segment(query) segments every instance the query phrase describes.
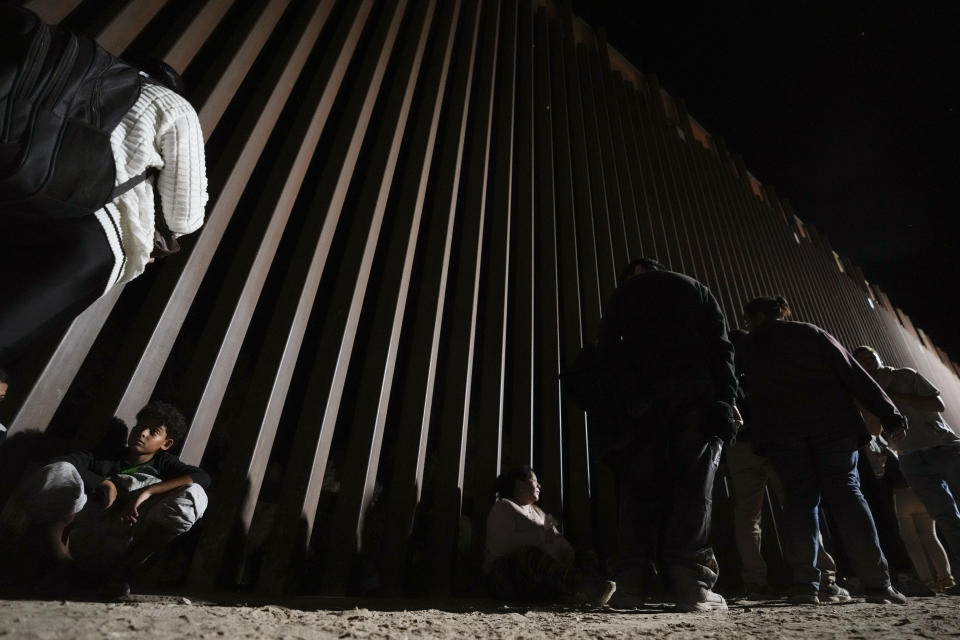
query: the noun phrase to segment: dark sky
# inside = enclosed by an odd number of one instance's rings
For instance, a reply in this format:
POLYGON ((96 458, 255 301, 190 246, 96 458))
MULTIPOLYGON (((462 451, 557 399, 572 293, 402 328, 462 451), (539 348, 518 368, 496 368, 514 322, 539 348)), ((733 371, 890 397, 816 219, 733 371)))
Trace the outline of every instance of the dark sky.
POLYGON ((724 2, 700 3, 599 0, 573 0, 574 12, 593 26, 606 28, 609 42, 645 73, 655 73, 670 94, 685 99, 690 113, 713 134, 725 137, 731 150, 742 155, 750 172, 790 200, 797 214, 828 237, 836 251, 850 258, 956 361, 960 361, 960 271, 957 267, 960 160, 960 6, 959 0, 807 3, 787 2, 724 2))

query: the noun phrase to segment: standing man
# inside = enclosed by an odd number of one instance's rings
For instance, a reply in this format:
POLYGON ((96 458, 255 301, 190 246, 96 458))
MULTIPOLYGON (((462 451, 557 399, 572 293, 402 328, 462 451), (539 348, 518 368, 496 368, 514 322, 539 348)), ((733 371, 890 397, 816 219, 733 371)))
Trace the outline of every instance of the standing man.
MULTIPOLYGON (((938 389, 916 370, 908 368, 894 368, 885 366, 876 350, 868 346, 860 346, 855 349, 853 354, 857 361, 878 383, 909 421, 910 429, 905 438, 890 445, 899 455, 900 468, 909 485, 920 498, 935 521, 937 532, 948 544, 951 552, 951 565, 960 568, 960 512, 957 501, 960 494, 960 438, 943 419, 940 413, 945 407, 938 389)), ((960 587, 954 586, 945 590, 952 595, 960 595, 960 587)))
POLYGON ((818 509, 822 496, 831 510, 854 569, 866 589, 867 601, 877 603, 906 603, 906 598, 891 586, 888 564, 882 552, 873 518, 861 491, 857 465, 859 448, 869 439, 856 401, 875 413, 894 440, 905 437, 906 421, 883 391, 833 336, 811 324, 784 320, 788 305, 782 297, 761 297, 748 302, 744 312, 751 332, 741 356, 746 390, 751 401, 754 441, 757 451, 771 460, 783 484, 786 496, 783 513, 784 552, 793 574, 794 585, 788 600, 794 604, 816 604, 848 595, 837 586, 822 594, 821 573, 816 567, 819 538, 818 509))
POLYGON ((609 301, 599 334, 600 349, 618 355, 638 385, 633 394, 646 396, 645 402, 624 402, 636 409, 618 417, 624 446, 619 450, 617 463, 620 488, 618 536, 620 563, 617 579, 629 595, 637 595, 639 578, 652 561, 666 574, 680 611, 726 610, 725 598, 711 590, 718 577, 718 567, 709 540, 713 484, 724 440, 732 440, 741 422, 734 400, 737 387, 732 346, 727 338, 724 315, 707 287, 688 276, 666 270, 655 260, 644 258, 629 263, 620 275, 620 284, 609 301))

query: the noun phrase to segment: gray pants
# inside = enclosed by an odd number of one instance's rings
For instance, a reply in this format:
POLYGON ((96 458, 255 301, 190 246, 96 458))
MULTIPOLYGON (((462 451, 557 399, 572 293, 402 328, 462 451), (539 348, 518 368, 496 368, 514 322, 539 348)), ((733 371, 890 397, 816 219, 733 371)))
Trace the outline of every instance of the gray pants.
POLYGON ((25 534, 30 527, 47 525, 73 518, 68 545, 72 557, 80 564, 92 570, 106 569, 116 565, 133 543, 148 535, 172 539, 189 530, 205 511, 208 501, 203 488, 196 484, 188 485, 147 500, 138 509, 140 516, 133 526, 120 522, 119 515, 124 506, 146 487, 159 482, 157 478, 144 474, 118 475, 111 478, 118 489, 118 499, 109 509, 103 510, 100 504, 87 500, 80 474, 71 463, 57 462, 42 467, 21 480, 0 516, 0 520, 13 534, 25 534))

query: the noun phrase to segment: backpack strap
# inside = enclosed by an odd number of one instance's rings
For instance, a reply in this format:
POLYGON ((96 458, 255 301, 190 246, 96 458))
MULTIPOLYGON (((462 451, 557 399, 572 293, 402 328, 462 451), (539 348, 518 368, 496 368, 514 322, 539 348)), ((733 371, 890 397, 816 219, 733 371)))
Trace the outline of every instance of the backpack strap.
POLYGON ((117 186, 113 189, 107 202, 111 202, 121 195, 131 190, 135 187, 148 179, 157 175, 159 171, 156 167, 150 167, 144 172, 131 178, 117 186))

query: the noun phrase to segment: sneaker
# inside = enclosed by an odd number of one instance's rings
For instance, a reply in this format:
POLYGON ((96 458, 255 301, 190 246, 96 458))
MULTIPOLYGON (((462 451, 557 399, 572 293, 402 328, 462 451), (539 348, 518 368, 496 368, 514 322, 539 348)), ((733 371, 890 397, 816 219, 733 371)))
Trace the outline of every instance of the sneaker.
POLYGON ((675 609, 679 612, 700 612, 721 611, 729 609, 723 596, 708 589, 701 589, 700 597, 695 601, 678 601, 675 609))
POLYGON ((775 598, 775 595, 769 585, 760 583, 746 583, 744 592, 746 599, 752 601, 760 601, 769 600, 775 598))
POLYGON ((830 603, 834 603, 849 602, 853 599, 848 591, 832 582, 824 582, 819 585, 818 599, 821 604, 830 603))
POLYGON ((907 598, 892 586, 883 587, 867 588, 865 592, 865 598, 867 603, 884 604, 907 604, 907 598))
POLYGON ((960 596, 960 585, 954 584, 953 586, 947 587, 943 589, 942 593, 943 593, 949 596, 960 596))
POLYGON ((934 585, 928 585, 930 586, 939 592, 944 592, 945 590, 955 586, 956 584, 953 577, 949 575, 936 579, 934 585))
POLYGON ((798 584, 790 588, 787 593, 786 602, 792 605, 819 605, 820 601, 818 594, 817 589, 811 585, 803 584, 798 584))

